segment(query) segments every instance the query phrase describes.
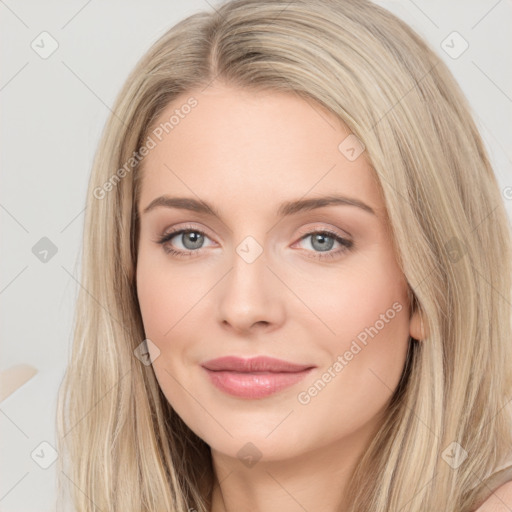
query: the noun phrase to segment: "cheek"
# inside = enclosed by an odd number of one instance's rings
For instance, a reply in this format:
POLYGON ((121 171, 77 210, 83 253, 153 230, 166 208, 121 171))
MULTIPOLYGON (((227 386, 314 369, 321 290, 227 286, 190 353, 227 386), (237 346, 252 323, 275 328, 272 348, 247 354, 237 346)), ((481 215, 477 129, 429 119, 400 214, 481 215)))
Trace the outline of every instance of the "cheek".
POLYGON ((337 321, 331 319, 337 335, 330 338, 320 337, 317 348, 321 347, 327 354, 321 369, 310 381, 304 383, 296 397, 301 418, 306 422, 316 418, 315 422, 321 425, 326 439, 336 439, 342 432, 346 435, 356 432, 365 425, 370 425, 378 414, 384 411, 398 384, 403 371, 409 342, 408 331, 408 310, 397 301, 392 302, 385 292, 380 303, 376 295, 372 296, 373 303, 351 307, 340 313, 337 321))
POLYGON ((141 256, 137 266, 137 294, 145 331, 147 337, 164 340, 171 337, 176 328, 183 326, 182 322, 186 322, 188 312, 205 294, 207 290, 206 283, 201 283, 197 276, 167 266, 160 259, 141 256))
MULTIPOLYGON (((399 381, 404 367, 409 341, 409 308, 406 282, 395 261, 382 252, 375 251, 369 257, 343 269, 335 279, 323 280, 322 288, 303 289, 303 293, 308 295, 308 304, 323 322, 323 326, 316 322, 323 334, 316 336, 316 346, 323 351, 323 375, 317 375, 301 389, 306 392, 301 403, 310 401, 310 410, 318 414, 328 409, 330 414, 342 414, 352 410, 355 415, 343 421, 363 421, 380 409, 391 396, 399 381)), ((313 331, 304 323, 304 328, 313 331)))
MULTIPOLYGON (((293 282, 294 290, 304 301, 312 315, 304 311, 304 327, 310 330, 314 324, 321 334, 320 339, 329 340, 327 346, 334 346, 338 350, 343 348, 347 341, 358 338, 363 342, 370 336, 369 331, 375 333, 373 326, 379 331, 380 339, 400 340, 408 337, 408 306, 407 283, 392 255, 379 244, 372 250, 367 250, 363 256, 356 255, 343 262, 335 269, 322 269, 315 274, 293 282)), ((292 282, 291 274, 287 282, 292 282)))
POLYGON ((146 337, 158 348, 158 354, 153 347, 152 358, 152 366, 160 387, 169 402, 174 406, 181 403, 184 399, 183 389, 178 382, 187 382, 186 367, 183 363, 184 355, 187 345, 187 336, 186 329, 189 319, 186 314, 194 300, 186 295, 192 293, 191 286, 187 286, 179 272, 167 272, 159 265, 149 259, 139 255, 137 270, 137 294, 146 337))
POLYGON ((200 325, 197 319, 198 311, 207 307, 209 284, 208 279, 202 280, 188 272, 182 272, 175 267, 171 268, 157 258, 143 254, 139 256, 136 276, 137 282, 137 293, 145 334, 159 349, 158 357, 153 358, 153 367, 160 386, 171 403, 172 397, 180 395, 180 386, 172 376, 177 376, 180 382, 186 382, 189 377, 190 362, 197 360, 197 355, 192 353, 200 325))

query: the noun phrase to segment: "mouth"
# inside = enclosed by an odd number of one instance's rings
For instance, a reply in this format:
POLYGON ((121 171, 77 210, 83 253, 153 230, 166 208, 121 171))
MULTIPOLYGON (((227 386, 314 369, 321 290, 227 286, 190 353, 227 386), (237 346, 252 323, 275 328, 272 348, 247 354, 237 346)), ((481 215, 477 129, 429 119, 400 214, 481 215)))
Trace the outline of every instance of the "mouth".
POLYGON ((261 356, 247 359, 231 356, 206 361, 201 365, 206 372, 212 384, 222 391, 230 395, 248 399, 264 398, 294 385, 306 377, 316 367, 312 365, 298 364, 265 356, 261 356))

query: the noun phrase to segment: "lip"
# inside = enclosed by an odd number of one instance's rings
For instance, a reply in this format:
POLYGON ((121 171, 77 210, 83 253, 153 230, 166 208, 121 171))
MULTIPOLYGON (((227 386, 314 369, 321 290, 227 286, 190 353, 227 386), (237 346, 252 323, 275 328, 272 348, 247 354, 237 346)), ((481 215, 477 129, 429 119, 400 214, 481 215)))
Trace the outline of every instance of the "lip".
POLYGON ((213 384, 222 391, 233 396, 251 399, 263 398, 269 396, 295 384, 304 378, 312 371, 315 366, 311 365, 298 364, 266 356, 260 356, 247 359, 232 356, 220 357, 222 358, 213 359, 201 364, 213 384))

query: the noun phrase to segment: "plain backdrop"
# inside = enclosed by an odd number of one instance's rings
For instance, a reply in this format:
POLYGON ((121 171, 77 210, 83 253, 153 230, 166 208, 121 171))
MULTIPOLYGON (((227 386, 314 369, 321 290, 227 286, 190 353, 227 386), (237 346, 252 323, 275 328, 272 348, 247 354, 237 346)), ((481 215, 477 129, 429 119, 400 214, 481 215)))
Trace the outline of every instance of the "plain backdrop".
MULTIPOLYGON (((153 42, 175 23, 198 10, 210 10, 219 3, 213 0, 87 1, 37 1, 0 0, 0 17, 1 167, 0 214, 2 241, 0 252, 1 349, 0 372, 22 362, 36 367, 39 373, 0 404, 0 510, 4 512, 53 511, 56 473, 54 464, 56 395, 69 355, 75 299, 80 286, 78 282, 86 190, 94 152, 109 111, 128 73, 153 42), (41 260, 41 246, 49 251, 41 260)), ((493 163, 507 210, 512 219, 512 93, 511 40, 512 2, 508 0, 422 0, 384 1, 376 2, 394 12, 412 26, 448 64, 470 102, 493 163)))

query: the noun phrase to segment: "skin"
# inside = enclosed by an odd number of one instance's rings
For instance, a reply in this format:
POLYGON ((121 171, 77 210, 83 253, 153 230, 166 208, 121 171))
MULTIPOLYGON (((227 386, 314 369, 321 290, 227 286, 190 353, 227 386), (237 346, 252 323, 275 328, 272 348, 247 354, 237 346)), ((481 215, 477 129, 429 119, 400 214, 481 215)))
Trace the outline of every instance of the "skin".
POLYGON ((346 482, 357 461, 381 424, 383 412, 400 378, 406 358, 409 336, 422 339, 419 314, 410 315, 406 281, 398 266, 390 238, 389 225, 380 189, 364 153, 351 162, 337 147, 351 133, 342 122, 318 104, 284 92, 257 92, 215 84, 203 90, 189 91, 169 105, 156 124, 164 122, 192 95, 199 103, 144 159, 144 175, 138 208, 141 219, 137 271, 137 290, 146 335, 161 351, 152 366, 165 397, 189 427, 211 446, 217 482, 213 495, 212 511, 267 511, 340 510, 344 505, 346 482), (306 379, 265 399, 245 399, 227 395, 212 385, 199 363, 225 355, 244 357, 263 355, 317 366, 306 379), (402 307, 335 376, 307 405, 299 402, 297 396, 325 374, 365 328, 372 326, 396 302, 402 307), (363 201, 375 211, 375 215, 353 205, 332 205, 280 218, 275 213, 284 201, 323 196, 336 193, 363 201), (222 218, 164 206, 142 213, 152 200, 164 194, 205 200, 215 206, 222 218), (195 237, 176 235, 167 245, 193 255, 180 258, 167 253, 157 239, 172 230, 187 227, 206 232, 202 247, 194 250, 195 237), (329 238, 324 252, 307 233, 328 229, 354 242, 352 250, 340 251, 343 246, 329 238), (264 251, 253 263, 247 263, 235 250, 248 235, 254 238, 264 251), (236 455, 250 441, 262 457, 250 467, 236 455), (326 252, 337 253, 331 258, 319 258, 326 252))
POLYGON ((512 508, 512 480, 498 487, 489 497, 475 512, 509 512, 512 508))

